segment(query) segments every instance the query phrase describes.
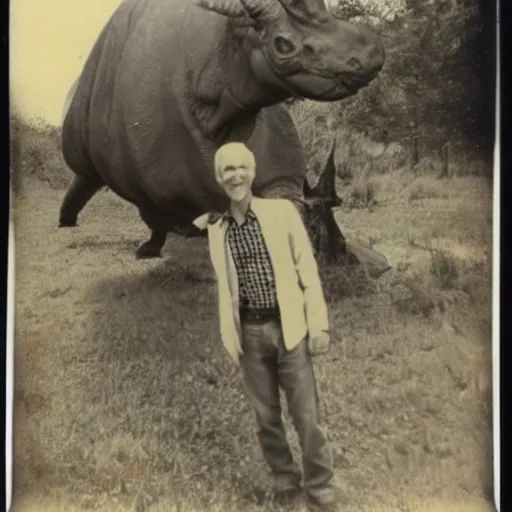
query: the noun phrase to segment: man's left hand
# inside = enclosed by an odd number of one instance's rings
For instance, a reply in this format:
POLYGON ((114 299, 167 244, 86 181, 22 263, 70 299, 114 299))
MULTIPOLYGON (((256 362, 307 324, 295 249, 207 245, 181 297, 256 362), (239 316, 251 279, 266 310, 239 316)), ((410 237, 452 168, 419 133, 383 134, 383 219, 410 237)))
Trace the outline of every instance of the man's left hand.
POLYGON ((309 339, 309 350, 312 356, 323 354, 328 352, 330 343, 330 337, 328 332, 324 331, 320 333, 309 339))

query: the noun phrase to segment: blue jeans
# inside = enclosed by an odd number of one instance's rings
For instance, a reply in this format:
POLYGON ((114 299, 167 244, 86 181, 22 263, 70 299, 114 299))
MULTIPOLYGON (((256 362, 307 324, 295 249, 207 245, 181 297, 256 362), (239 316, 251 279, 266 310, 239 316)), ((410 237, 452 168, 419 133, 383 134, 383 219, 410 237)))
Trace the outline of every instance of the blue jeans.
POLYGON ((280 405, 279 386, 285 391, 290 416, 298 435, 302 452, 305 492, 314 497, 323 497, 333 492, 332 481, 333 476, 332 455, 325 435, 319 426, 317 390, 311 358, 306 339, 302 340, 291 352, 286 350, 279 320, 262 323, 242 323, 242 341, 243 353, 239 359, 247 393, 254 408, 258 427, 258 438, 264 457, 272 472, 274 479, 274 487, 279 490, 286 490, 300 486, 301 473, 293 459, 285 433, 280 405))

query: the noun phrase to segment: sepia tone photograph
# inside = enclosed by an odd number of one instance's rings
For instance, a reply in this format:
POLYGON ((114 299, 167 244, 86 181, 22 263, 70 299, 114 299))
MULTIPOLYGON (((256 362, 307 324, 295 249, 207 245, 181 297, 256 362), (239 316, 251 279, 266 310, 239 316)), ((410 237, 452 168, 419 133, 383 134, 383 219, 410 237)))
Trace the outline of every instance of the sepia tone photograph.
POLYGON ((10 311, 12 327, 12 483, 9 499, 12 512, 210 512, 492 512, 496 510, 493 387, 493 234, 495 215, 496 9, 489 0, 77 0, 12 0, 10 11, 10 311))

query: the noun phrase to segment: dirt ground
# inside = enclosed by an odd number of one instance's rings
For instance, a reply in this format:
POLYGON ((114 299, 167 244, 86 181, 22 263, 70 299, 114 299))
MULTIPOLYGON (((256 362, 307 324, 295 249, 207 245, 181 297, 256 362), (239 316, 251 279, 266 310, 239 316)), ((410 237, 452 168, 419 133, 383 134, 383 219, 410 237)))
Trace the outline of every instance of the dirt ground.
MULTIPOLYGON (((57 218, 63 191, 34 180, 29 181, 13 204, 16 258, 15 339, 15 511, 48 510, 279 510, 263 498, 270 482, 256 442, 254 420, 237 373, 222 350, 217 334, 215 290, 205 242, 169 236, 161 261, 135 261, 134 250, 149 236, 135 209, 108 192, 100 192, 82 213, 77 229, 58 229, 57 218)), ((387 255, 394 269, 377 281, 363 280, 354 287, 355 277, 331 270, 326 285, 333 335, 332 351, 315 362, 323 417, 334 449, 337 477, 346 496, 343 511, 492 511, 491 366, 490 251, 492 211, 490 188, 479 178, 462 178, 449 181, 450 197, 429 198, 412 202, 402 198, 370 210, 339 211, 338 218, 349 234, 368 240, 387 255)), ((298 439, 289 434, 296 453, 298 439)), ((301 502, 293 510, 306 510, 301 502)))

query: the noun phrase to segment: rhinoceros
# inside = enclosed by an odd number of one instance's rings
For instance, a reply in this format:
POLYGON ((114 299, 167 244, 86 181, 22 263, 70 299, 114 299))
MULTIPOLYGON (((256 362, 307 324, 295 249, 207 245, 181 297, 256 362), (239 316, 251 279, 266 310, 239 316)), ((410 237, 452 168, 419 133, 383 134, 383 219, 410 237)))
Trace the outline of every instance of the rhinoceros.
POLYGON ((242 141, 254 152, 257 164, 254 195, 287 198, 295 203, 315 241, 315 249, 333 254, 345 251, 344 237, 334 219, 333 208, 341 203, 335 191, 332 160, 314 188, 308 185, 306 157, 291 115, 284 102, 290 98, 303 98, 328 102, 340 100, 354 94, 377 76, 386 57, 380 39, 369 27, 334 18, 321 0, 123 0, 100 33, 75 84, 69 92, 62 125, 62 151, 66 163, 75 174, 64 198, 60 212, 59 227, 76 226, 79 213, 99 189, 105 186, 137 207, 152 236, 135 251, 138 259, 160 257, 168 232, 197 236, 193 220, 208 211, 225 211, 227 200, 214 177, 213 162, 214 151, 227 141, 242 141))

